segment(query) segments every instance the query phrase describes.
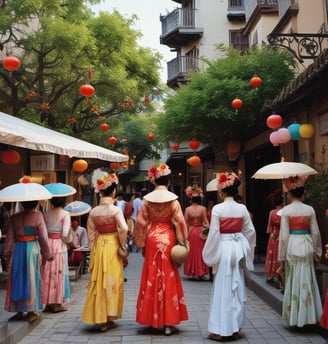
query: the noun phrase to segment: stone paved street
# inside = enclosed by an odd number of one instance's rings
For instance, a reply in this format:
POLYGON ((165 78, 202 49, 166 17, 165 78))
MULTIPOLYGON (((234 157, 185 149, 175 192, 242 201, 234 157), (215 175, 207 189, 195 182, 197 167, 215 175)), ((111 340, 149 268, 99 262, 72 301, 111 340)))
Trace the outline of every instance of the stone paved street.
MULTIPOLYGON (((183 343, 194 344, 214 342, 207 339, 207 325, 208 307, 212 283, 208 281, 194 281, 183 276, 183 285, 189 313, 189 320, 180 324, 177 333, 169 337, 164 336, 161 330, 155 331, 135 323, 135 308, 139 285, 140 273, 143 259, 140 253, 132 253, 129 257, 129 264, 125 271, 127 281, 125 285, 125 302, 123 318, 117 321, 118 327, 101 334, 97 328, 86 325, 80 321, 80 317, 84 302, 88 280, 88 274, 83 275, 78 281, 72 281, 72 299, 68 306, 69 311, 55 314, 43 312, 39 323, 18 343, 22 344, 81 343, 88 343, 92 344, 103 343, 138 343, 142 344, 159 343, 183 343)), ((290 330, 281 319, 280 315, 271 306, 256 295, 253 291, 249 290, 247 304, 247 318, 245 326, 241 332, 242 337, 236 341, 240 344, 261 344, 265 343, 274 344, 298 344, 309 343, 322 344, 327 343, 325 338, 320 334, 317 327, 300 332, 290 330)), ((264 282, 263 288, 271 288, 273 293, 277 293, 274 287, 264 282)), ((256 269, 260 270, 263 264, 256 265, 256 269)), ((17 325, 17 331, 19 331, 18 321, 14 321, 17 325)), ((15 341, 8 341, 8 343, 15 343, 15 341)), ((5 295, 2 289, 0 294, 5 295)), ((261 273, 255 273, 256 277, 261 273)), ((263 274, 262 279, 266 279, 263 274)))

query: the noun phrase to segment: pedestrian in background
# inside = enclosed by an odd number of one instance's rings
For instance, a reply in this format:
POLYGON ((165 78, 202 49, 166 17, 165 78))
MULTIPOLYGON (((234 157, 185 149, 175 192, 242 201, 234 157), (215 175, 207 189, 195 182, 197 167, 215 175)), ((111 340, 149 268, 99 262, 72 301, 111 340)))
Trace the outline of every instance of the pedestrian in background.
POLYGON ((186 188, 186 196, 191 199, 191 204, 185 210, 184 215, 188 230, 189 252, 188 256, 184 264, 184 274, 199 280, 205 279, 208 274, 208 268, 203 259, 202 252, 206 241, 200 237, 204 228, 209 228, 209 222, 207 216, 207 210, 202 204, 203 192, 201 188, 194 185, 186 188))
POLYGON ((72 243, 71 222, 70 213, 62 208, 66 205, 66 197, 53 197, 50 201, 53 207, 53 208, 47 211, 44 215, 48 233, 49 243, 54 259, 53 261, 47 262, 42 266, 42 279, 43 283, 42 294, 42 299, 45 306, 45 311, 51 311, 55 313, 64 311, 68 311, 66 305, 70 299, 70 287, 68 263, 68 249, 67 244, 72 243))
POLYGON ((317 281, 315 271, 314 264, 320 261, 322 250, 321 238, 314 209, 310 206, 303 203, 304 195, 304 186, 306 179, 305 177, 296 176, 285 179, 284 186, 288 191, 287 196, 290 203, 281 209, 279 213, 281 217, 280 234, 278 254, 278 259, 285 274, 285 288, 283 302, 282 318, 287 321, 290 326, 303 327, 304 325, 317 324, 320 320, 322 312, 322 305, 317 281))
POLYGON ((100 330, 103 332, 118 326, 113 320, 122 318, 124 295, 124 276, 122 259, 119 255, 119 249, 126 252, 126 244, 128 227, 121 209, 115 205, 115 201, 118 184, 118 179, 115 173, 111 173, 98 179, 96 185, 95 192, 100 193, 100 204, 91 210, 88 217, 87 226, 88 238, 90 250, 90 262, 89 266, 90 278, 87 294, 82 314, 82 321, 87 324, 94 325, 100 325, 100 330))
POLYGON ((178 324, 182 321, 188 319, 187 308, 185 303, 182 285, 177 264, 172 261, 170 255, 171 250, 177 241, 182 245, 186 244, 188 234, 186 224, 180 204, 177 200, 178 196, 168 190, 171 171, 165 163, 158 166, 152 166, 148 172, 148 177, 155 187, 153 191, 144 196, 144 201, 136 221, 135 230, 135 240, 137 245, 141 248, 144 259, 139 292, 137 303, 136 321, 141 324, 150 326, 154 328, 164 327, 164 335, 170 335, 176 330, 173 326, 178 324), (171 224, 174 224, 175 230, 171 224))
POLYGON ((226 337, 231 337, 235 339, 240 337, 240 330, 244 324, 245 319, 246 289, 244 277, 244 269, 253 270, 254 249, 256 242, 256 233, 248 211, 244 204, 238 203, 234 200, 234 196, 238 193, 238 188, 241 183, 239 177, 234 173, 221 173, 218 177, 218 185, 219 195, 223 202, 213 207, 209 233, 205 245, 203 252, 203 257, 206 264, 213 267, 214 280, 209 311, 208 328, 209 333, 208 338, 215 341, 220 341, 226 337))
MULTIPOLYGON (((278 252, 279 238, 281 217, 277 213, 282 209, 283 205, 283 197, 282 193, 277 193, 279 194, 275 195, 272 202, 274 207, 269 213, 267 228, 266 232, 269 236, 268 240, 266 256, 265 263, 265 271, 267 276, 266 283, 275 283, 275 278, 279 280, 279 276, 278 271, 279 267, 278 258, 278 252)), ((282 290, 284 288, 280 280, 279 286, 282 290)))
POLYGON ((42 258, 45 260, 41 263, 54 260, 49 244, 46 226, 42 212, 36 210, 39 201, 27 201, 22 203, 23 211, 12 215, 9 220, 7 228, 4 253, 6 259, 9 272, 5 305, 5 310, 9 312, 17 312, 16 319, 23 319, 24 312, 28 312, 25 318, 28 322, 32 322, 39 318, 39 312, 43 308, 41 295, 42 289, 42 284, 40 267, 42 258))

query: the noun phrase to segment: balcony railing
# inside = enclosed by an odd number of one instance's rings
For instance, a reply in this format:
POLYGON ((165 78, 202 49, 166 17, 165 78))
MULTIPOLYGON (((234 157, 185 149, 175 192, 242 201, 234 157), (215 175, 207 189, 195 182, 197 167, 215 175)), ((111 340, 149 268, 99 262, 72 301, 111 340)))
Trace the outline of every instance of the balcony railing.
POLYGON ((270 6, 278 5, 278 0, 247 0, 246 2, 245 0, 246 18, 246 23, 252 15, 256 8, 260 5, 272 5, 270 6))
POLYGON ((194 29, 195 27, 195 9, 187 9, 177 8, 167 15, 165 16, 161 16, 160 21, 161 19, 162 25, 162 36, 166 35, 172 31, 178 28, 189 28, 194 29))
POLYGON ((167 63, 168 79, 168 83, 173 80, 176 79, 185 79, 186 82, 190 71, 195 71, 199 69, 200 67, 200 61, 198 58, 189 56, 180 56, 175 58, 167 63))

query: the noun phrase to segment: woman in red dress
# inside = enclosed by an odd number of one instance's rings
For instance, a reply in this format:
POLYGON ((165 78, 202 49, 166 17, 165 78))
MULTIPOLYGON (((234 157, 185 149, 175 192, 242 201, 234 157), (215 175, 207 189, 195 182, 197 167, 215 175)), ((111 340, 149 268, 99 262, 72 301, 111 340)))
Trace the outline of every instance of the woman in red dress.
POLYGON ((187 236, 187 228, 181 208, 176 195, 167 189, 170 181, 170 169, 166 164, 162 164, 158 167, 152 166, 148 172, 148 177, 155 187, 153 191, 144 196, 144 201, 135 223, 135 241, 138 247, 140 247, 144 258, 140 287, 137 303, 136 320, 138 323, 156 328, 164 327, 164 335, 171 335, 174 329, 173 326, 188 318, 182 285, 177 264, 172 261, 169 253, 177 241, 181 244, 186 244, 187 236))
POLYGON ((203 279, 208 273, 208 267, 204 262, 202 256, 202 252, 205 244, 205 240, 201 239, 200 235, 204 227, 209 228, 209 222, 207 216, 207 211, 205 207, 201 203, 203 195, 202 189, 196 186, 189 186, 186 190, 187 197, 191 198, 191 205, 185 209, 184 215, 189 231, 188 237, 189 243, 189 253, 186 261, 184 264, 184 275, 191 276, 199 280, 203 279))
POLYGON ((279 265, 277 260, 278 254, 279 237, 281 216, 277 215, 279 210, 283 207, 283 197, 280 193, 275 196, 273 200, 273 204, 275 208, 271 210, 269 214, 267 230, 267 234, 269 234, 269 238, 267 248, 266 258, 265 265, 265 271, 267 275, 267 283, 274 283, 274 278, 278 278, 278 271, 279 265))

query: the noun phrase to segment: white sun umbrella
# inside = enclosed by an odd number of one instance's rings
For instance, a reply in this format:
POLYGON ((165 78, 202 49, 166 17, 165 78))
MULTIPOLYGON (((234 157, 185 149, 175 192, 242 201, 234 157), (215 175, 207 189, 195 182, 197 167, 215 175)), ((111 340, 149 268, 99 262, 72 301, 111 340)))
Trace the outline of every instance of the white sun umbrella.
POLYGON ((210 180, 206 186, 206 192, 218 191, 217 186, 218 182, 217 178, 212 179, 211 182, 210 180))
POLYGON ((305 164, 296 162, 291 162, 281 161, 281 162, 269 164, 259 169, 251 178, 258 179, 285 179, 289 177, 296 176, 306 176, 315 175, 319 173, 311 167, 305 164))
POLYGON ((0 191, 0 202, 12 202, 35 201, 51 199, 54 196, 43 186, 37 183, 17 183, 6 187, 0 191))

